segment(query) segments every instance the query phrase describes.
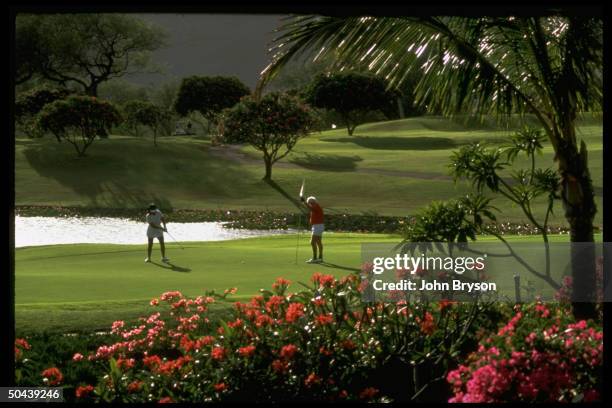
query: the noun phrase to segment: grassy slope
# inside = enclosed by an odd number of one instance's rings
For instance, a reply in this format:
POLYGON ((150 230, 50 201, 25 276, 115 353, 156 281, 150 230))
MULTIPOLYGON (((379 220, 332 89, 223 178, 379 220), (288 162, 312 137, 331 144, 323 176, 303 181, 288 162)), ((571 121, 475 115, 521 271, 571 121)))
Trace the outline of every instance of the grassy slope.
MULTIPOLYGON (((179 290, 190 296, 199 295, 210 289, 221 291, 230 287, 238 287, 236 298, 243 299, 256 294, 260 288, 269 288, 277 277, 282 276, 295 282, 291 289, 300 290, 299 281, 307 282, 313 272, 320 272, 342 276, 361 267, 361 243, 366 242, 398 243, 398 236, 367 234, 339 234, 329 233, 326 237, 326 261, 334 265, 308 265, 303 262, 311 253, 305 236, 301 237, 298 264, 295 264, 296 235, 287 235, 218 242, 186 243, 184 251, 169 243, 169 252, 174 268, 159 263, 158 247, 154 248, 154 264, 144 264, 145 246, 88 244, 21 248, 16 250, 16 319, 18 332, 49 330, 68 331, 77 330, 106 329, 115 319, 131 320, 150 312, 148 301, 166 291, 179 290)), ((505 290, 512 290, 512 278, 510 274, 504 284, 505 290)), ((508 239, 526 241, 540 238, 522 236, 508 239)), ((552 236, 553 241, 568 241, 568 236, 552 236)))
MULTIPOLYGON (((164 137, 156 149, 148 139, 115 136, 93 144, 86 159, 77 159, 71 146, 57 143, 51 138, 35 140, 21 139, 16 140, 16 205, 75 205, 117 207, 134 207, 155 200, 164 208, 216 208, 293 210, 292 205, 276 189, 261 181, 264 166, 259 163, 241 164, 209 153, 209 141, 182 137, 164 137)), ((478 140, 498 143, 510 133, 490 126, 471 130, 452 121, 434 117, 423 117, 358 126, 354 137, 348 137, 343 128, 312 135, 298 144, 295 153, 283 160, 298 166, 289 168, 278 166, 274 169, 273 178, 281 189, 294 195, 303 177, 307 180, 306 192, 317 194, 327 208, 355 212, 374 211, 381 214, 406 215, 415 211, 434 200, 444 200, 466 193, 466 186, 461 183, 455 185, 446 178, 448 159, 452 151, 462 144, 478 140)), ((593 181, 596 188, 598 206, 602 209, 602 126, 589 120, 578 129, 578 135, 587 142, 593 181)), ((520 210, 499 199, 495 204, 504 211, 500 218, 510 220, 522 219, 520 210)), ((548 144, 538 163, 545 166, 553 166, 551 148, 548 144)), ((553 223, 563 223, 562 209, 558 207, 553 223)), ((252 149, 244 148, 245 152, 258 157, 252 149)), ((601 212, 597 215, 596 223, 601 224, 601 212)))

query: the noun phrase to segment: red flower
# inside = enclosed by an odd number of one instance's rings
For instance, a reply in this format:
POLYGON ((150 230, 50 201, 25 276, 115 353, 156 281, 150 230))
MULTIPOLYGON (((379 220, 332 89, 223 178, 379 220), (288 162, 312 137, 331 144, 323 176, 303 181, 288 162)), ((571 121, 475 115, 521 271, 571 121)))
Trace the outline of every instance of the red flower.
POLYGON ((358 396, 362 399, 371 399, 379 393, 379 390, 373 387, 368 387, 361 391, 360 395, 358 396))
POLYGON ((117 367, 121 369, 129 369, 135 366, 135 361, 133 358, 129 359, 118 358, 116 362, 117 363, 117 367))
POLYGON ((256 348, 254 345, 250 345, 248 346, 242 347, 238 349, 238 353, 242 356, 244 357, 248 357, 252 356, 255 352, 256 348))
POLYGON ((266 304, 266 309, 270 312, 278 310, 280 306, 284 301, 284 297, 276 295, 270 297, 270 298, 266 304))
POLYGON ((219 361, 224 359, 226 352, 226 350, 222 347, 214 347, 211 352, 211 357, 215 360, 219 360, 219 361))
POLYGON ((129 393, 138 392, 141 388, 144 383, 143 381, 136 380, 128 384, 127 389, 129 393))
POLYGON ((195 346, 195 342, 189 339, 190 338, 186 335, 183 335, 181 338, 180 343, 181 349, 182 347, 184 351, 187 352, 191 351, 194 347, 195 346))
POLYGON ((291 281, 285 279, 281 277, 279 277, 272 286, 272 288, 276 290, 280 288, 285 288, 291 284, 291 281))
POLYGON ((151 355, 153 356, 148 356, 143 358, 143 364, 149 369, 158 367, 161 365, 162 361, 160 357, 156 355, 151 355))
POLYGON ((332 323, 334 319, 332 315, 331 314, 325 315, 326 314, 321 314, 315 317, 315 319, 316 323, 322 326, 325 325, 331 324, 332 323))
POLYGON ((160 403, 172 403, 174 402, 172 398, 170 397, 165 397, 161 399, 157 402, 160 403))
POLYGON ((214 341, 214 337, 210 336, 203 336, 195 341, 194 348, 198 350, 202 348, 202 346, 209 345, 213 343, 214 341))
POLYGON ((424 334, 430 335, 434 332, 435 328, 435 325, 433 316, 428 312, 426 312, 423 321, 420 321, 419 317, 417 320, 420 324, 421 330, 424 334))
POLYGON ((347 339, 342 342, 342 347, 347 350, 353 350, 357 348, 356 344, 351 340, 349 339, 347 339))
POLYGON ((44 377, 48 382, 48 384, 52 386, 60 384, 63 380, 63 376, 61 372, 58 368, 54 367, 52 367, 47 369, 42 372, 42 377, 44 377))
POLYGON ((277 360, 272 361, 271 365, 273 370, 274 371, 278 373, 282 373, 286 372, 288 368, 288 364, 286 362, 277 359, 277 360))
POLYGON ((77 398, 83 398, 89 395, 94 389, 95 388, 91 385, 86 385, 88 386, 80 386, 75 390, 75 394, 77 398))
POLYGON ((334 285, 335 279, 332 275, 324 275, 317 272, 317 273, 313 274, 311 278, 312 282, 320 286, 331 287, 334 285))
POLYGON ((260 327, 274 324, 274 319, 267 315, 262 314, 258 314, 255 323, 257 327, 260 327))
POLYGON ((441 312, 448 308, 449 308, 454 304, 457 302, 446 299, 441 299, 439 302, 439 307, 441 312))
POLYGON ((18 338, 16 339, 15 340, 15 345, 20 347, 22 349, 26 350, 30 350, 31 348, 30 344, 24 339, 22 338, 18 338))
POLYGON ((309 388, 316 384, 319 384, 321 381, 321 377, 317 376, 315 373, 311 373, 305 380, 305 386, 309 388))
POLYGON ((222 392, 228 388, 226 384, 222 382, 223 383, 218 383, 214 385, 214 387, 215 391, 220 392, 222 392))
POLYGON ((175 298, 181 298, 184 296, 178 291, 169 291, 171 292, 166 292, 161 295, 160 299, 163 301, 170 301, 175 298))
POLYGON ((239 318, 232 322, 229 322, 227 323, 228 327, 233 328, 238 328, 242 326, 244 322, 240 319, 239 318))
POLYGON ((298 348, 294 345, 293 344, 290 344, 283 346, 280 352, 280 356, 285 359, 289 359, 293 358, 296 353, 298 352, 298 348))
POLYGON ((292 323, 293 322, 304 315, 304 305, 300 303, 291 303, 288 307, 286 313, 285 319, 288 323, 292 323))
POLYGON ((319 350, 320 354, 322 354, 326 356, 330 356, 334 353, 332 351, 328 349, 323 346, 321 346, 319 350))

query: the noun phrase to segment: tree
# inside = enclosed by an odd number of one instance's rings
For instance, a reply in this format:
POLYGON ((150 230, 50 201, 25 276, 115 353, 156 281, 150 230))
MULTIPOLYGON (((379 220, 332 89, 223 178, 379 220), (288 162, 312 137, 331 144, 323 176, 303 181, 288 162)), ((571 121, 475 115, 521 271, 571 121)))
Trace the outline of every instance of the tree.
POLYGON ((154 88, 150 90, 150 101, 163 109, 170 114, 160 125, 162 131, 169 135, 175 130, 175 124, 178 119, 178 115, 174 111, 174 103, 177 96, 180 83, 177 79, 172 79, 161 84, 157 84, 154 88))
POLYGON ((336 111, 347 125, 348 134, 353 135, 354 129, 360 122, 362 116, 369 111, 379 110, 388 112, 394 109, 397 97, 395 93, 387 91, 385 81, 380 78, 357 73, 340 73, 328 75, 318 75, 306 91, 306 100, 315 107, 328 109, 336 111))
POLYGON ((131 101, 145 101, 149 100, 149 96, 150 90, 146 87, 132 83, 122 78, 112 79, 103 83, 101 83, 98 89, 98 97, 106 100, 117 106, 121 106, 131 101))
POLYGON ((199 113, 208 121, 208 126, 207 133, 210 133, 210 129, 213 124, 217 124, 217 118, 223 109, 230 108, 237 104, 243 96, 250 94, 249 88, 245 85, 236 77, 225 77, 221 76, 209 77, 191 76, 193 77, 184 78, 180 86, 174 107, 176 112, 182 116, 186 116, 193 112, 199 113))
POLYGON ((63 99, 72 94, 69 89, 41 87, 30 90, 21 94, 16 98, 15 105, 15 115, 16 121, 30 137, 41 137, 40 130, 36 125, 36 116, 46 105, 55 101, 63 99))
POLYGON ((159 48, 164 44, 165 34, 161 29, 133 16, 118 14, 102 14, 84 13, 82 14, 53 14, 19 15, 16 20, 16 44, 18 51, 16 57, 17 84, 39 76, 63 86, 73 83, 79 85, 87 95, 97 96, 98 85, 110 79, 141 71, 150 67, 149 57, 151 52, 159 48))
POLYGON ((121 123, 122 117, 116 108, 108 102, 100 100, 94 97, 82 96, 71 96, 65 99, 56 101, 45 106, 38 116, 38 125, 42 130, 50 132, 61 140, 65 140, 73 145, 79 157, 83 157, 88 147, 92 144, 96 137, 106 138, 112 127, 121 123))
POLYGON ((264 180, 271 180, 273 164, 289 154, 299 140, 307 135, 314 123, 314 118, 309 107, 295 97, 280 93, 270 93, 258 100, 253 97, 247 97, 231 109, 224 110, 219 132, 226 143, 247 143, 262 152, 265 165, 265 173, 264 180))
MULTIPOLYGON (((593 219, 597 210, 588 165, 587 146, 576 139, 576 119, 580 112, 601 109, 603 100, 602 74, 603 54, 603 24, 601 19, 587 16, 566 16, 552 15, 544 17, 488 17, 476 18, 454 17, 351 17, 347 18, 306 16, 295 17, 282 27, 283 33, 276 41, 277 51, 272 63, 264 72, 259 89, 291 59, 305 49, 316 48, 324 55, 332 50, 337 54, 337 67, 349 67, 355 61, 364 61, 377 75, 388 77, 392 85, 398 85, 413 69, 421 72, 421 78, 416 89, 416 100, 448 115, 462 109, 479 116, 493 113, 505 119, 515 112, 532 114, 537 117, 554 150, 562 187, 561 195, 572 242, 593 242, 593 219)), ((592 298, 595 291, 595 257, 593 252, 592 262, 573 254, 572 267, 577 298, 592 298)), ((576 317, 581 318, 595 316, 594 304, 576 302, 573 306, 576 317)))
POLYGON ((138 127, 140 125, 150 128, 153 133, 154 141, 154 145, 157 146, 157 140, 158 130, 162 127, 164 123, 168 121, 171 116, 171 112, 163 108, 149 102, 141 101, 130 101, 124 106, 125 116, 125 121, 129 128, 133 129, 136 136, 139 136, 138 127))

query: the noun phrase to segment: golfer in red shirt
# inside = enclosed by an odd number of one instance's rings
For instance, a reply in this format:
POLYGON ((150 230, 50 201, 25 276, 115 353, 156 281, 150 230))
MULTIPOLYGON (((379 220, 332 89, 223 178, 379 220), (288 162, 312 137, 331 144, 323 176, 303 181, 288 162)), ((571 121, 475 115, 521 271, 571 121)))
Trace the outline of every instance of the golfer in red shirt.
POLYGON ((301 199, 310 211, 310 217, 309 222, 312 228, 311 243, 313 254, 313 258, 309 259, 307 263, 323 263, 323 253, 322 236, 324 229, 324 215, 322 207, 318 203, 315 197, 312 196, 305 199, 302 196, 301 199), (318 257, 317 254, 317 249, 318 251, 318 257))

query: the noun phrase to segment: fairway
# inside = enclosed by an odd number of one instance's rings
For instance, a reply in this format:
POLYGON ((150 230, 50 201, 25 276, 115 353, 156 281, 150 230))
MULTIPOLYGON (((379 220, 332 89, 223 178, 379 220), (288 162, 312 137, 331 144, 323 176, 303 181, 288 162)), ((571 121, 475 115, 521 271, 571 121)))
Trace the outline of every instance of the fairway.
MULTIPOLYGON (((15 205, 77 206, 119 208, 140 208, 152 200, 163 208, 190 209, 229 209, 295 211, 295 205, 285 197, 296 195, 302 180, 306 179, 306 194, 315 194, 329 211, 404 216, 413 214, 434 200, 446 200, 462 196, 471 189, 465 182, 454 183, 448 169, 451 153, 467 143, 483 141, 498 147, 513 133, 514 129, 502 129, 491 124, 477 127, 435 116, 426 116, 399 120, 358 125, 354 136, 346 136, 346 128, 311 134, 299 142, 292 153, 273 167, 273 186, 261 180, 264 170, 260 153, 249 147, 227 146, 212 146, 209 139, 198 137, 161 137, 156 148, 150 139, 114 135, 105 140, 98 140, 92 145, 86 158, 76 158, 71 146, 59 143, 50 137, 39 139, 16 139, 15 162, 15 205)), ((602 209, 602 126, 598 119, 580 121, 576 137, 585 141, 589 150, 589 162, 598 208, 602 209)), ((496 196, 493 204, 501 210, 497 217, 501 221, 525 221, 522 210, 502 197, 496 196)), ((545 142, 543 155, 537 157, 537 166, 556 168, 551 145, 545 142)), ((561 205, 558 201, 550 221, 554 225, 566 225, 561 205)), ((545 199, 534 202, 535 213, 543 215, 545 199)), ((517 160, 514 170, 528 166, 526 159, 517 160)), ((601 225, 602 211, 595 215, 595 225, 601 225)))
MULTIPOLYGON (((299 281, 307 283, 315 271, 339 277, 361 269, 361 243, 399 243, 400 236, 376 234, 350 234, 328 233, 325 238, 325 264, 311 265, 303 262, 311 256, 307 236, 302 235, 297 265, 295 259, 297 236, 291 235, 251 238, 238 240, 196 243, 184 243, 184 251, 172 244, 167 245, 171 265, 161 264, 158 247, 154 247, 153 264, 144 264, 145 246, 93 244, 63 245, 21 248, 16 250, 16 318, 18 331, 106 329, 114 320, 123 319, 130 320, 151 312, 148 301, 166 291, 177 290, 188 296, 202 295, 208 290, 222 291, 235 286, 239 291, 231 298, 244 300, 258 293, 259 289, 269 289, 276 278, 283 277, 292 281, 291 290, 300 291, 299 281)), ((507 238, 512 241, 540 241, 538 236, 515 236, 507 238)), ((568 235, 551 236, 552 241, 568 241, 568 235)), ((512 280, 510 276, 504 286, 511 288, 512 280)), ((495 238, 482 237, 482 241, 495 238)))

